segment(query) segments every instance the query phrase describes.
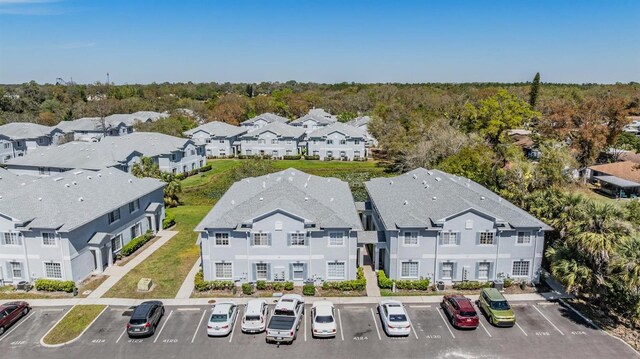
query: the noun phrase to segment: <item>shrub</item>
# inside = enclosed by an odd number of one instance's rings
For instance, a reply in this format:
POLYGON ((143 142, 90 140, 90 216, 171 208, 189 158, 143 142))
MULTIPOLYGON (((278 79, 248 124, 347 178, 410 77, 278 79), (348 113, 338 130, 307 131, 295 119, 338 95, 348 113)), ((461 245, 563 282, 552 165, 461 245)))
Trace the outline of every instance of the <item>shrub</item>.
POLYGON ((286 155, 282 157, 285 160, 299 160, 303 157, 300 155, 286 155))
POLYGON ((193 169, 195 170, 192 170, 188 172, 188 176, 192 176, 198 174, 199 172, 199 170, 197 169, 193 169))
POLYGON ((393 280, 389 279, 383 271, 379 269, 378 274, 378 284, 379 288, 384 289, 392 289, 395 282, 396 286, 396 289, 413 290, 421 290, 425 291, 429 289, 430 281, 429 279, 409 280, 393 280))
POLYGON ((393 281, 388 278, 383 270, 379 270, 378 273, 378 284, 379 288, 384 289, 392 289, 393 287, 393 281))
POLYGON ((305 160, 319 160, 320 158, 320 156, 318 155, 311 155, 309 156, 305 156, 305 160))
POLYGON ((123 246, 119 254, 126 257, 132 254, 154 237, 153 233, 149 230, 141 236, 134 238, 130 242, 123 246))
POLYGON ((45 279, 37 279, 35 282, 35 286, 38 291, 51 291, 49 292, 60 291, 70 293, 74 291, 75 285, 74 281, 65 281, 45 279))
POLYGON ((466 282, 462 282, 454 283, 453 287, 454 289, 463 290, 476 290, 484 288, 487 288, 491 286, 490 282, 468 281, 466 281, 466 282))
POLYGON ((284 282, 273 282, 271 286, 273 291, 282 291, 284 288, 284 282))
POLYGON ((366 280, 364 276, 364 271, 362 267, 357 268, 357 279, 353 280, 339 281, 325 281, 322 286, 323 290, 353 291, 361 291, 366 289, 366 280))
POLYGON ((294 288, 294 284, 295 283, 288 281, 284 283, 284 290, 288 291, 292 291, 294 288))
POLYGON ((503 282, 504 288, 508 288, 512 286, 514 282, 514 280, 510 278, 505 278, 503 282))
POLYGON ((243 294, 248 295, 254 294, 253 293, 253 287, 251 283, 243 283, 242 286, 242 290, 243 294))
POLYGON ((212 169, 212 165, 210 164, 206 164, 208 165, 203 166, 200 168, 200 172, 206 172, 211 170, 212 169))
POLYGON ((202 292, 202 291, 217 290, 227 290, 235 288, 233 281, 222 281, 218 280, 210 281, 205 281, 203 275, 202 269, 201 268, 194 278, 194 290, 202 292))
POLYGON ((245 159, 248 157, 245 155, 238 155, 237 158, 240 159, 245 159))
POLYGON ((308 296, 314 296, 315 294, 315 286, 312 284, 305 284, 303 287, 303 295, 308 296))
POLYGON ((256 289, 259 290, 266 290, 267 288, 267 282, 265 281, 257 281, 256 284, 256 289))
POLYGON ((163 229, 166 229, 172 226, 176 223, 173 215, 169 213, 165 213, 167 214, 163 220, 162 226, 163 224, 163 229))
POLYGON ((175 179, 179 181, 184 179, 186 178, 186 174, 184 173, 179 173, 175 175, 175 179))

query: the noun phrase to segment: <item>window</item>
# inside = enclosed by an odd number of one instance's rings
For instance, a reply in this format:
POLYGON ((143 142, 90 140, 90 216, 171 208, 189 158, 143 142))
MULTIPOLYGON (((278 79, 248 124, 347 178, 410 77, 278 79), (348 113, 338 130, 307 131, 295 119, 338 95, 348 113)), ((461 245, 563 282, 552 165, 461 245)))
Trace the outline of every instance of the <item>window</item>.
POLYGON ((258 142, 260 144, 265 144, 265 139, 259 139, 258 142))
POLYGON ((232 279, 232 263, 222 262, 218 263, 215 263, 215 277, 218 279, 232 279))
POLYGON ((492 245, 494 241, 494 233, 492 232, 482 232, 480 233, 479 244, 484 245, 492 245))
POLYGON ((333 144, 333 140, 331 139, 327 139, 326 143, 329 144, 333 144))
POLYGON ((256 280, 267 280, 268 269, 268 265, 265 263, 257 263, 256 266, 256 280))
POLYGON ((108 214, 108 218, 109 224, 111 224, 119 220, 120 218, 120 211, 121 210, 117 209, 108 214))
POLYGON ((140 203, 139 199, 137 199, 129 203, 129 213, 132 213, 136 211, 140 208, 140 203))
POLYGON ((42 242, 44 246, 55 246, 56 244, 55 239, 55 235, 54 233, 46 232, 42 232, 41 237, 42 235, 42 242))
POLYGON ((22 263, 18 262, 10 262, 10 266, 11 272, 13 278, 23 278, 22 273, 22 263))
POLYGON ((488 279, 489 276, 490 264, 489 262, 481 262, 479 263, 478 264, 478 279, 488 279))
POLYGON ((131 236, 132 239, 141 236, 142 232, 141 234, 142 229, 141 227, 141 223, 138 223, 136 224, 130 228, 131 236))
POLYGON ((360 156, 360 151, 354 151, 354 158, 359 158, 360 156))
POLYGON ((252 236, 252 245, 255 246, 267 246, 269 245, 268 241, 269 237, 269 234, 260 232, 261 233, 253 233, 252 236))
POLYGON ((193 156, 196 154, 196 151, 193 149, 190 150, 190 155, 193 156))
POLYGON ((517 244, 531 244, 532 239, 533 235, 531 233, 527 232, 518 232, 517 235, 517 244))
POLYGON ((452 279, 453 273, 453 263, 449 262, 445 263, 442 263, 441 276, 442 279, 452 279))
POLYGON ((457 244, 458 234, 457 232, 442 232, 442 244, 445 245, 455 245, 457 244))
POLYGON ((354 143, 355 145, 359 145, 360 141, 359 140, 355 140, 354 143))
POLYGON ((305 267, 304 263, 292 263, 293 278, 291 279, 300 281, 305 279, 304 276, 304 267, 305 267))
POLYGON ((4 143, 4 149, 9 149, 11 145, 10 143, 4 143))
POLYGON ((62 276, 61 263, 44 263, 45 269, 45 274, 47 278, 60 279, 62 279, 62 276))
POLYGON ((42 175, 49 175, 50 173, 50 169, 48 168, 43 167, 39 167, 38 170, 39 170, 39 174, 42 175))
POLYGON ((205 143, 209 144, 210 142, 211 144, 211 139, 210 138, 206 138, 205 141, 205 143))
POLYGON ((327 274, 327 278, 330 279, 344 279, 345 277, 345 263, 343 262, 329 262, 328 265, 327 274))
POLYGON ((3 244, 6 245, 14 245, 16 246, 21 245, 21 242, 19 233, 13 232, 5 232, 3 235, 3 244))
POLYGON ((293 246, 305 246, 305 233, 301 233, 297 232, 295 233, 290 233, 290 245, 293 246))
POLYGON ((344 244, 344 234, 341 232, 331 232, 329 236, 329 245, 332 246, 343 246, 344 244))
POLYGON ((331 151, 327 151, 327 157, 332 158, 333 156, 333 152, 331 151))
POLYGON ((412 278, 417 278, 418 276, 418 267, 419 263, 417 262, 402 262, 401 265, 401 277, 412 278))
POLYGON ((404 235, 404 239, 403 244, 406 245, 418 245, 418 233, 416 232, 405 232, 404 235))
POLYGON ((225 142, 225 140, 224 139, 220 139, 219 142, 219 143, 224 144, 225 142))
POLYGON ((513 263, 512 272, 512 276, 528 276, 529 274, 529 269, 530 261, 514 261, 513 263))
POLYGON ((286 144, 292 144, 292 140, 286 140, 286 144))
POLYGON ((112 251, 113 253, 117 253, 121 250, 122 246, 122 235, 120 234, 111 239, 112 251))
POLYGON ((247 156, 251 156, 252 154, 252 150, 246 150, 246 154, 247 156))
POLYGON ((272 139, 271 142, 271 144, 278 144, 278 139, 272 139))
POLYGON ((219 155, 221 156, 225 156, 226 154, 226 149, 219 149, 219 155))
POLYGON ((170 157, 171 162, 172 161, 176 161, 177 159, 177 158, 176 154, 172 153, 170 157))
POLYGON ((290 150, 286 150, 286 155, 288 155, 288 156, 292 154, 292 151, 290 150))
POLYGON ((215 245, 218 246, 228 246, 230 245, 229 238, 229 234, 227 233, 215 233, 215 245))
POLYGON ((279 156, 278 155, 278 151, 277 150, 273 150, 272 152, 272 156, 275 157, 279 156))
POLYGON ((470 219, 465 221, 465 229, 468 230, 472 230, 473 228, 473 220, 470 219))
POLYGON ((346 145, 346 140, 340 140, 340 145, 346 145))

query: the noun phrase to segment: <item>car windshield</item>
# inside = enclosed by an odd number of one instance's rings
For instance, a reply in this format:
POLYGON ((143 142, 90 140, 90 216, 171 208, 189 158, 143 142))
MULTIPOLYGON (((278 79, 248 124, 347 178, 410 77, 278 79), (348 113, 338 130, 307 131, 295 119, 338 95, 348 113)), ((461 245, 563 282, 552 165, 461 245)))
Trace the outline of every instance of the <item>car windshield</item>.
POLYGON ((147 322, 146 318, 131 318, 129 323, 132 325, 141 325, 146 323, 147 322))
POLYGON ((210 320, 210 322, 226 322, 227 320, 227 315, 225 314, 212 314, 210 320))
POLYGON ((461 311, 459 315, 465 317, 471 317, 476 316, 476 312, 474 311, 461 311))
POLYGON ((510 308, 509 304, 505 301, 492 301, 491 304, 491 308, 495 310, 506 310, 510 309, 510 308))
POLYGON ((389 315, 389 320, 392 322, 403 322, 407 321, 407 317, 403 314, 393 314, 389 315))
POLYGON ((258 321, 260 320, 260 316, 254 315, 247 315, 245 318, 246 321, 258 321))
POLYGON ((316 323, 331 323, 334 321, 332 316, 328 315, 326 316, 317 316, 315 319, 316 323))
POLYGON ((278 309, 274 311, 275 316, 276 315, 281 315, 290 316, 295 314, 292 310, 284 309, 278 309))

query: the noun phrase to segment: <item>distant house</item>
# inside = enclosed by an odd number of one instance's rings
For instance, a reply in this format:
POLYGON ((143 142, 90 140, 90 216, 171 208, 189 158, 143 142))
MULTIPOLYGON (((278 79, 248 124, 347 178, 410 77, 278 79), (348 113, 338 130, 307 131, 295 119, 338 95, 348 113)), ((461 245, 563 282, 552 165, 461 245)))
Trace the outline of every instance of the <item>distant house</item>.
POLYGON ((365 146, 366 138, 365 133, 361 130, 352 126, 338 122, 326 126, 315 130, 307 135, 307 155, 319 156, 321 160, 329 159, 352 160, 359 160, 367 157, 365 146))
POLYGON ((201 242, 201 261, 205 280, 225 280, 245 282, 266 281, 292 281, 298 285, 309 279, 333 281, 356 279, 357 243, 357 234, 362 228, 348 183, 337 179, 314 176, 294 169, 288 169, 283 171, 264 176, 244 179, 233 184, 196 228, 201 242))
POLYGON ((532 133, 531 131, 523 129, 512 129, 507 131, 508 136, 510 137, 514 145, 520 147, 523 151, 526 157, 537 161, 540 157, 540 153, 535 142, 531 137, 532 133))
POLYGON ((156 133, 136 132, 126 136, 116 136, 106 138, 99 142, 72 142, 58 146, 39 149, 32 151, 26 156, 9 160, 6 164, 8 169, 15 173, 40 176, 48 176, 67 171, 75 168, 95 171, 104 168, 115 168, 125 172, 130 172, 133 165, 139 161, 141 157, 152 157, 162 171, 176 173, 184 173, 198 169, 205 164, 204 146, 195 144, 192 140, 156 133))
POLYGON ((285 156, 297 155, 301 153, 300 147, 304 137, 304 129, 277 122, 273 122, 265 126, 250 131, 240 136, 241 144, 241 154, 247 156, 253 156, 257 155, 262 156, 268 155, 274 158, 281 158, 285 156))
POLYGON ((41 147, 56 145, 65 141, 66 139, 64 132, 59 128, 40 125, 33 123, 21 123, 10 123, 0 126, 0 163, 4 163, 10 159, 23 156, 29 151, 41 147))
POLYGON ((27 176, 14 176, 0 169, 0 284, 15 284, 21 281, 30 281, 41 278, 79 282, 93 273, 99 273, 112 264, 120 250, 133 238, 140 236, 148 230, 154 233, 160 229, 165 215, 163 203, 164 182, 148 178, 140 179, 116 170, 107 169, 96 172, 74 170, 48 178, 35 178, 27 176))
POLYGON ((235 155, 240 153, 240 146, 239 137, 247 132, 247 128, 235 126, 222 122, 212 121, 185 132, 184 134, 193 140, 195 144, 204 146, 206 151, 206 156, 218 156, 223 157, 231 155, 235 155))
POLYGON ((631 133, 637 135, 635 136, 640 136, 640 116, 628 116, 627 118, 631 121, 629 124, 623 127, 623 131, 631 133))
POLYGON ((307 134, 318 129, 332 124, 337 122, 337 118, 329 114, 321 109, 311 109, 309 113, 291 122, 290 121, 290 125, 303 128, 307 134))
POLYGON ((637 198, 640 194, 640 166, 636 163, 632 161, 624 161, 592 166, 588 168, 587 177, 594 183, 599 186, 598 190, 604 194, 616 198, 637 198))
POLYGON ((371 201, 361 206, 363 219, 369 232, 373 229, 380 233, 367 243, 376 269, 382 269, 391 279, 411 279, 428 278, 448 284, 465 280, 490 281, 509 277, 518 280, 532 281, 539 277, 544 248, 544 232, 552 228, 491 191, 472 181, 440 171, 419 168, 405 174, 390 178, 376 178, 364 183, 371 201))
POLYGON ((333 115, 321 108, 313 108, 308 111, 309 116, 310 115, 319 116, 327 118, 331 118, 337 120, 337 116, 333 115))
POLYGON ((367 147, 375 147, 378 145, 378 141, 371 135, 368 129, 369 123, 373 120, 368 116, 360 116, 362 117, 357 117, 346 123, 347 124, 357 128, 361 130, 365 133, 367 140, 367 147))
POLYGON ((272 123, 277 123, 286 124, 290 120, 286 118, 272 113, 264 113, 250 119, 240 123, 241 127, 252 129, 257 129, 265 126, 272 123))
POLYGON ((166 113, 161 113, 150 111, 140 111, 130 114, 115 114, 108 116, 103 119, 99 117, 86 117, 70 121, 62 121, 56 126, 65 132, 74 134, 74 140, 92 142, 98 141, 106 134, 108 136, 122 136, 133 132, 136 123, 152 122, 170 116, 166 113))

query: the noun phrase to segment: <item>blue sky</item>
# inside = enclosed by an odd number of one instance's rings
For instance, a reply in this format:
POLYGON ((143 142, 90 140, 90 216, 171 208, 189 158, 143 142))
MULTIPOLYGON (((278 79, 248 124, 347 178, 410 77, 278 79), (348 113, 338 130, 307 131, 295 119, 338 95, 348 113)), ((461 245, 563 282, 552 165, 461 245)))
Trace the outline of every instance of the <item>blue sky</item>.
POLYGON ((157 1, 0 0, 0 83, 53 82, 59 77, 83 83, 105 81, 107 71, 115 84, 163 82, 252 82, 289 80, 323 82, 508 82, 529 81, 538 70, 544 82, 605 83, 640 81, 640 1, 631 0, 609 1, 582 0, 528 1, 523 0, 381 1, 240 0, 230 1, 157 1))

